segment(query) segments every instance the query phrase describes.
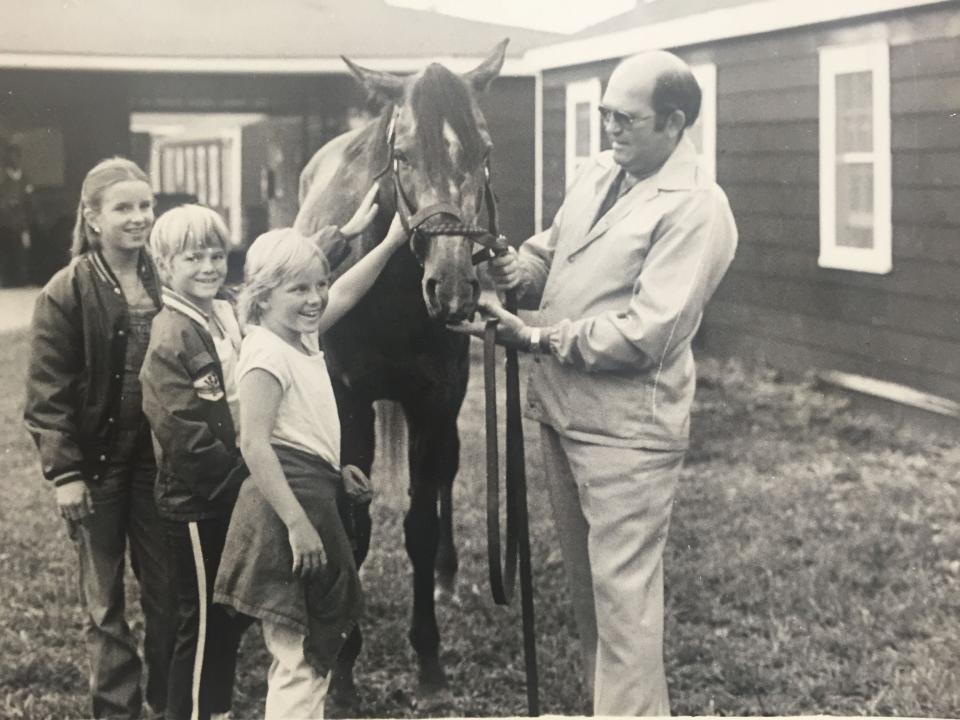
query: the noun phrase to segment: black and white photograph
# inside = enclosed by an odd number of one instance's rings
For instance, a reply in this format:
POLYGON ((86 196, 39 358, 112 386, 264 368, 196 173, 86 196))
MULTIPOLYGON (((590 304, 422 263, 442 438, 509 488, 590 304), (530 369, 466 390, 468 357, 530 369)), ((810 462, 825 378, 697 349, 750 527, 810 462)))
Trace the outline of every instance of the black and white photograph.
POLYGON ((132 0, 0 0, 0 719, 309 720, 318 718, 715 717, 960 717, 960 0, 132 0))

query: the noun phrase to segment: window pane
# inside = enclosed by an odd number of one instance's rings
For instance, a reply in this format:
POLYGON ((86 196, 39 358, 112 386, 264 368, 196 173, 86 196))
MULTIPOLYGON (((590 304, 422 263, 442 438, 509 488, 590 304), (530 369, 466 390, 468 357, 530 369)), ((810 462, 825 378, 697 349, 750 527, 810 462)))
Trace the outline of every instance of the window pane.
POLYGON ((840 74, 836 76, 836 123, 837 153, 856 152, 869 152, 873 150, 872 103, 872 74, 869 70, 855 73, 840 74))
POLYGON ((841 164, 837 168, 836 242, 837 246, 859 248, 872 248, 874 243, 873 222, 873 174, 874 168, 872 163, 841 164))
POLYGON ((575 107, 576 151, 575 153, 577 157, 587 157, 591 154, 590 149, 591 121, 592 117, 590 104, 585 102, 583 103, 577 103, 575 107))

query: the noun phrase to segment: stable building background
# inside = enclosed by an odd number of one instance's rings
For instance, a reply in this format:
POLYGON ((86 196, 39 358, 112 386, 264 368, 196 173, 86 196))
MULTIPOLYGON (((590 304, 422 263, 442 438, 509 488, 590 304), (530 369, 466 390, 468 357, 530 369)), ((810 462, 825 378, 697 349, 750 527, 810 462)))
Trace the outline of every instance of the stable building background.
POLYGON ((380 0, 290 0, 281 4, 264 0, 232 4, 221 0, 132 3, 125 0, 99 0, 96 5, 40 0, 18 6, 11 21, 0 25, 0 137, 22 146, 24 168, 36 187, 34 281, 41 282, 65 262, 82 176, 100 159, 116 154, 133 157, 151 176, 161 207, 191 197, 219 209, 228 221, 238 250, 267 228, 291 224, 296 211, 298 172, 322 144, 365 118, 372 109, 341 59, 342 54, 370 68, 401 73, 415 72, 435 59, 458 73, 474 68, 505 36, 511 39, 503 72, 481 101, 494 143, 494 184, 502 202, 502 226, 511 237, 526 238, 533 230, 535 79, 519 59, 525 49, 557 38, 552 34, 455 18, 434 13, 391 6, 380 0))
POLYGON ((597 107, 610 74, 621 58, 646 49, 669 48, 690 63, 704 91, 703 113, 692 134, 706 165, 727 193, 741 234, 736 260, 707 311, 699 340, 709 351, 759 359, 793 370, 818 370, 824 379, 956 417, 960 408, 960 135, 960 3, 901 0, 853 0, 801 3, 790 0, 671 0, 667 2, 638 2, 636 8, 564 41, 530 51, 525 59, 538 69, 537 223, 549 226, 578 161, 604 148, 597 107))
POLYGON ((669 48, 690 63, 705 93, 701 116, 690 132, 705 167, 727 191, 741 233, 738 255, 705 316, 698 340, 708 351, 757 358, 791 370, 815 370, 827 380, 948 415, 960 416, 960 55, 960 0, 853 0, 801 3, 789 0, 638 0, 635 9, 569 37, 505 27, 387 5, 383 0, 262 0, 236 5, 216 0, 134 4, 120 0, 99 0, 97 14, 78 3, 38 0, 17 9, 15 22, 0 27, 0 135, 22 145, 25 169, 37 187, 38 282, 64 263, 80 182, 87 169, 104 156, 127 153, 148 169, 163 203, 196 196, 228 217, 238 250, 265 228, 289 224, 296 212, 298 172, 316 148, 372 111, 339 56, 382 70, 413 73, 435 58, 457 72, 474 67, 504 36, 512 38, 503 74, 481 100, 495 145, 493 168, 504 230, 515 244, 551 222, 579 162, 606 147, 597 110, 608 77, 621 58, 646 49, 669 48))

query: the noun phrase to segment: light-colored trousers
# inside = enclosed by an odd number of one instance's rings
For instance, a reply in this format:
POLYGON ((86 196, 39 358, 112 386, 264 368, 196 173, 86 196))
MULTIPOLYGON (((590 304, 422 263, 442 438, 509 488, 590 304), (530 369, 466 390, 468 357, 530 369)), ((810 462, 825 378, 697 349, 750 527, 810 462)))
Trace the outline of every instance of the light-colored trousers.
POLYGON ((331 674, 319 676, 305 659, 303 649, 304 636, 279 624, 261 621, 265 644, 272 657, 272 662, 268 672, 268 686, 265 711, 265 720, 312 720, 324 717, 324 707, 331 674))
POLYGON ((683 451, 657 451, 586 444, 560 435, 550 426, 541 424, 545 476, 571 591, 582 648, 586 683, 593 693, 593 709, 596 716, 634 716, 669 715, 670 708, 663 663, 663 556, 676 486, 683 457, 683 451))

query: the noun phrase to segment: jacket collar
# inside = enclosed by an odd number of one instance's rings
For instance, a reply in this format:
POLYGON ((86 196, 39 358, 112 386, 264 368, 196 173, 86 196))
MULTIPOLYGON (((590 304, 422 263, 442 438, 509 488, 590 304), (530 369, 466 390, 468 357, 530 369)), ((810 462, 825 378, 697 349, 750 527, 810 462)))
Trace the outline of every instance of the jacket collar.
POLYGON ((197 324, 209 335, 211 321, 219 328, 221 335, 229 340, 238 350, 241 338, 241 331, 228 301, 214 298, 212 306, 212 312, 208 313, 187 298, 168 287, 164 286, 162 292, 164 306, 180 313, 197 324))
MULTIPOLYGON (((659 190, 691 190, 697 185, 698 158, 696 149, 689 137, 684 135, 668 158, 656 173, 638 182, 635 187, 648 184, 659 190)), ((611 152, 604 152, 597 157, 597 164, 603 171, 597 182, 598 187, 603 185, 607 188, 622 168, 614 160, 611 152)))
POLYGON ((162 287, 162 294, 164 305, 186 316, 201 326, 206 327, 210 319, 210 315, 203 310, 197 305, 185 297, 166 286, 162 287))
POLYGON ((90 252, 91 262, 96 273, 101 280, 115 287, 119 287, 119 283, 116 278, 112 270, 106 262, 99 249, 90 252))
MULTIPOLYGON (((156 273, 149 255, 142 249, 138 256, 138 275, 143 281, 144 287, 156 306, 160 308, 162 304, 156 273)), ((93 249, 86 254, 89 258, 95 273, 101 281, 109 285, 116 291, 122 291, 118 280, 99 249, 93 249)))
MULTIPOLYGON (((638 182, 618 199, 614 206, 590 228, 580 242, 576 243, 570 254, 580 251, 622 219, 641 203, 654 197, 660 191, 690 190, 696 186, 698 169, 696 149, 685 135, 661 168, 653 175, 638 182)), ((597 157, 599 171, 594 182, 593 195, 588 215, 591 219, 595 217, 600 206, 622 169, 613 159, 612 153, 606 152, 597 157)))
POLYGON ((696 187, 698 179, 698 158, 696 150, 691 140, 685 134, 673 152, 655 176, 656 187, 660 190, 667 191, 677 191, 690 190, 696 187))

